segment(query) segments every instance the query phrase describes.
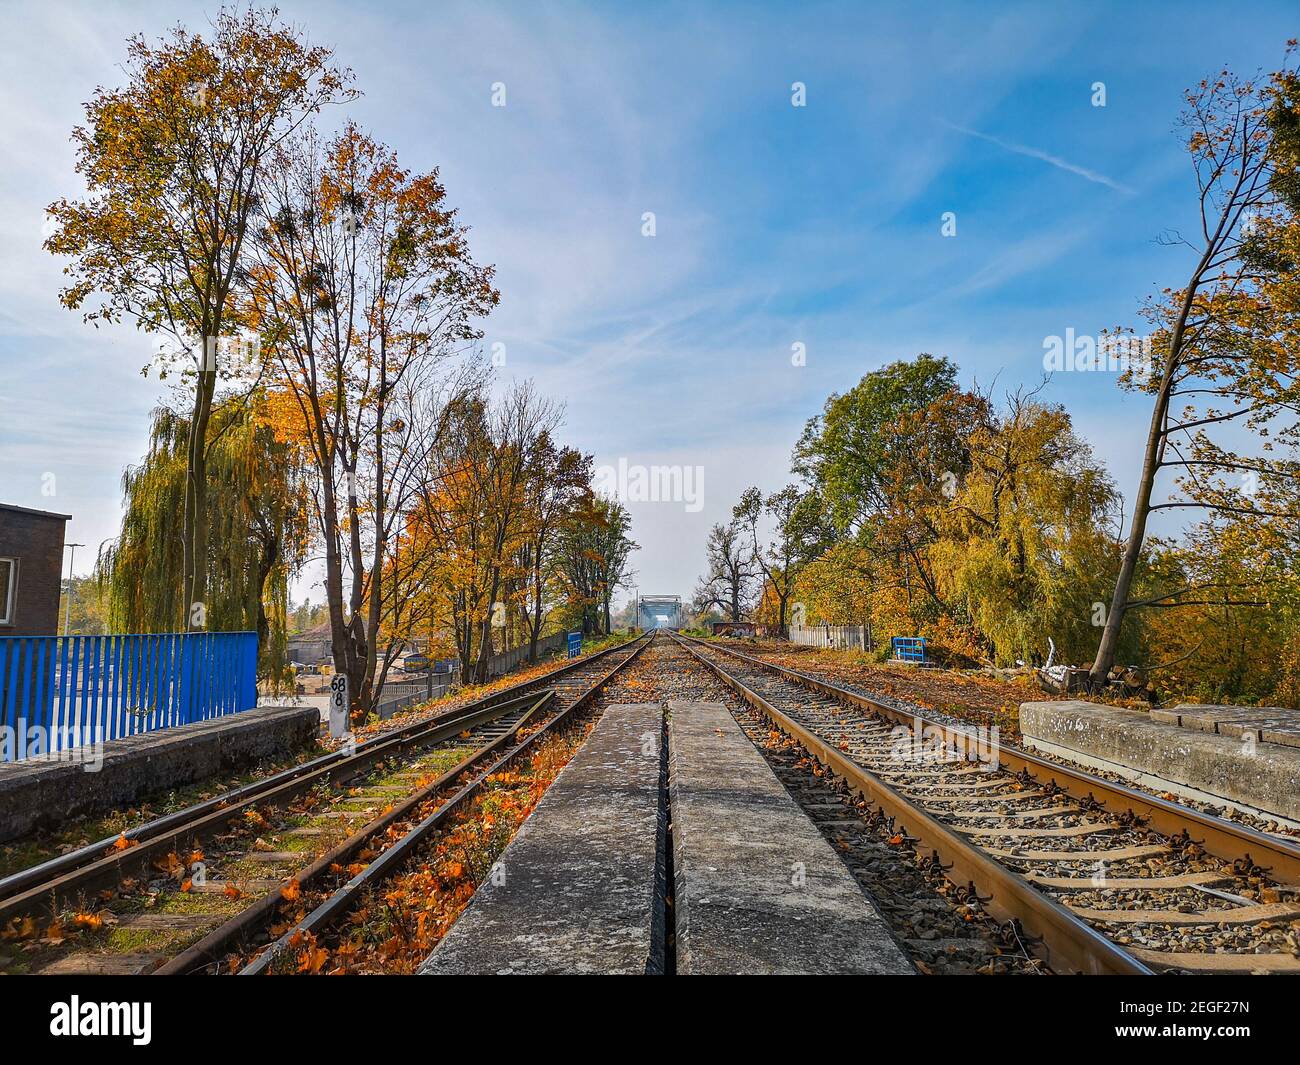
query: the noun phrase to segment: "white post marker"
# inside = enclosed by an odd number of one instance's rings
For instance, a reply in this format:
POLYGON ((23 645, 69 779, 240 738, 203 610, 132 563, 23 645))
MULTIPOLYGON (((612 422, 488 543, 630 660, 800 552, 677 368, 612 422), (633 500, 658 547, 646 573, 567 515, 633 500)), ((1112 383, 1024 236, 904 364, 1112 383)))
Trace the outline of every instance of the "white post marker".
POLYGON ((348 734, 348 715, 350 703, 348 677, 344 674, 336 674, 330 683, 329 722, 331 738, 342 738, 348 734))

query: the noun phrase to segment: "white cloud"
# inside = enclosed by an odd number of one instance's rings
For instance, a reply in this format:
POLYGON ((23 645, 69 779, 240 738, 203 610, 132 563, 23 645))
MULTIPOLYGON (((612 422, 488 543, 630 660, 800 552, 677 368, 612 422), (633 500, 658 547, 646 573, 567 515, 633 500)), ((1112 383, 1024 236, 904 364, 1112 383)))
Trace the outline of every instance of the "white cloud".
MULTIPOLYGON (((990 189, 962 183, 962 143, 927 116, 949 114, 959 130, 1110 189, 1132 191, 1106 174, 976 128, 1026 129, 1024 82, 1056 75, 1076 54, 1090 17, 1025 7, 996 13, 955 7, 930 20, 889 9, 823 8, 812 18, 675 9, 400 4, 388 7, 281 0, 282 12, 353 67, 366 96, 347 110, 417 170, 437 166, 480 260, 496 263, 503 304, 486 325, 487 339, 508 345, 504 379, 527 377, 568 406, 568 440, 603 459, 625 453, 642 462, 696 461, 706 466, 707 504, 701 515, 634 505, 643 589, 687 595, 703 561, 704 534, 750 482, 771 490, 785 481, 789 449, 805 419, 872 367, 925 350, 954 355, 967 373, 1036 380, 1037 337, 1054 319, 1083 327, 1129 318, 1137 292, 1102 287, 1079 294, 1077 279, 1098 265, 1097 237, 1125 238, 1136 257, 1149 234, 1132 229, 1145 196, 1113 197, 1113 216, 1066 202, 1044 212, 1022 183, 990 189), (1056 289, 1035 295, 1037 314, 1014 305, 1014 294, 1055 279, 1056 289), (939 239, 939 213, 958 210, 961 237, 939 239), (809 108, 789 107, 791 81, 808 83, 809 108), (808 344, 808 366, 789 365, 790 343, 808 344), (641 212, 657 213, 658 236, 640 236, 641 212), (506 83, 508 107, 490 107, 492 82, 506 83)), ((59 265, 39 248, 42 207, 77 187, 68 135, 94 85, 116 83, 128 33, 206 23, 212 4, 190 2, 133 6, 25 4, 8 21, 25 29, 0 40, 0 202, 0 368, 8 381, 18 369, 35 400, 13 411, 1 435, 0 499, 33 505, 30 473, 52 462, 70 470, 67 506, 88 531, 74 537, 94 543, 115 528, 120 469, 141 456, 158 384, 138 377, 148 346, 131 328, 95 331, 58 306, 59 265)), ((1167 172, 1168 154, 1114 107, 1113 142, 1131 177, 1145 188, 1167 172)))

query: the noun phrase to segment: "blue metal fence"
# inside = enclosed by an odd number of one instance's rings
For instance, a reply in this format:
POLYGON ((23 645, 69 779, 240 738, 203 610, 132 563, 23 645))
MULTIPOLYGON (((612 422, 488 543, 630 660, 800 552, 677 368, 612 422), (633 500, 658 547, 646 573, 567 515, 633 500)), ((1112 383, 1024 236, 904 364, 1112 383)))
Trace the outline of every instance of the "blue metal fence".
POLYGON ((6 727, 0 747, 0 761, 9 761, 207 719, 253 708, 256 704, 257 633, 250 632, 48 637, 0 637, 0 726, 6 727))
POLYGON ((892 637, 892 649, 894 659, 907 662, 924 663, 926 642, 925 638, 917 637, 892 637))

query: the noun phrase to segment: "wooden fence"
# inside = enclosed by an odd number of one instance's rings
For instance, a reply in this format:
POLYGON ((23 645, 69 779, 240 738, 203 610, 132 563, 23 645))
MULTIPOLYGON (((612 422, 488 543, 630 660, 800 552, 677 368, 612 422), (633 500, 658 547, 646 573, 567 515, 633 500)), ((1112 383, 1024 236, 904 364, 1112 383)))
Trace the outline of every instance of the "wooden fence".
POLYGON ((867 650, 865 626, 823 625, 789 626, 789 639, 793 643, 820 648, 867 650))

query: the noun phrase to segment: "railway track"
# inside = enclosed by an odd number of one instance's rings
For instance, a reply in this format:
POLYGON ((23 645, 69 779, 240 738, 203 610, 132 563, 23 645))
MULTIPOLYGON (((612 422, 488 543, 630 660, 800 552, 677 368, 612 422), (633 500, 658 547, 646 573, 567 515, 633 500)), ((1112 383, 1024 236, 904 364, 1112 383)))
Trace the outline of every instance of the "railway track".
MULTIPOLYGON (((486 746, 429 786, 420 802, 412 804, 411 815, 383 852, 347 877, 340 874, 341 860, 324 858, 317 863, 332 872, 334 883, 306 885, 313 891, 311 911, 293 922, 269 946, 237 970, 247 976, 291 970, 300 944, 313 944, 335 933, 355 907, 384 884, 418 861, 433 839, 450 824, 454 815, 487 790, 488 783, 538 749, 548 737, 559 735, 616 675, 638 658, 654 639, 653 633, 623 648, 591 676, 571 674, 558 681, 547 695, 555 700, 543 722, 535 721, 527 736, 512 746, 486 746)), ((215 958, 215 950, 202 954, 196 949, 194 958, 182 959, 158 972, 190 972, 215 958)), ((226 945, 234 940, 228 935, 226 945)))
POLYGON ((886 822, 896 838, 958 886, 967 899, 1005 924, 1058 972, 1146 974, 1159 971, 1300 973, 1300 849, 1293 844, 1044 759, 976 732, 938 726, 822 680, 711 643, 673 638, 762 716, 873 805, 871 823, 886 822))
POLYGON ((226 793, 0 880, 0 927, 21 942, 34 940, 54 956, 33 968, 39 972, 182 973, 209 971, 234 948, 263 936, 287 901, 328 888, 330 905, 317 922, 342 909, 348 896, 381 879, 423 838, 483 787, 485 779, 521 756, 558 727, 649 644, 649 637, 598 653, 433 718, 415 722, 226 793), (150 942, 150 950, 105 952, 103 940, 81 933, 103 929, 150 942))

